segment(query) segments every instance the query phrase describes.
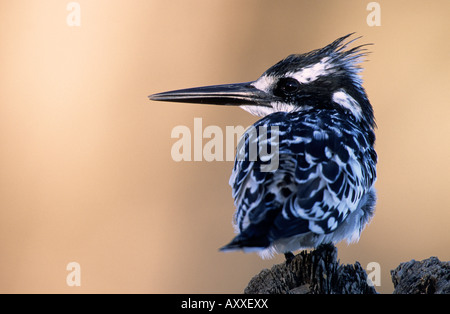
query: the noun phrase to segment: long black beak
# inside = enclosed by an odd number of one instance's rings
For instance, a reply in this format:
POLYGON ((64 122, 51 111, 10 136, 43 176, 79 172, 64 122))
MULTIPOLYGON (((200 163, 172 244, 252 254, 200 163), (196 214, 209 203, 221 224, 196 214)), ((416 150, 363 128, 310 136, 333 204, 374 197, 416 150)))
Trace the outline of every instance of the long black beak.
POLYGON ((268 94, 256 88, 251 83, 253 82, 248 82, 246 83, 229 84, 208 86, 184 89, 165 92, 154 94, 149 96, 149 100, 174 102, 195 103, 219 105, 230 105, 234 106, 245 105, 249 105, 270 106, 271 98, 268 94))

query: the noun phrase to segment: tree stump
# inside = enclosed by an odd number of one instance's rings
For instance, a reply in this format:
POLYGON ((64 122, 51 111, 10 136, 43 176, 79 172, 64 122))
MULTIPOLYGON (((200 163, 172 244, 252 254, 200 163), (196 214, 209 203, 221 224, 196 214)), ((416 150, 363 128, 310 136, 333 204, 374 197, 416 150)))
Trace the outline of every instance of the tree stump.
POLYGON ((291 260, 274 266, 270 269, 265 269, 253 278, 243 292, 249 294, 375 294, 377 293, 373 286, 368 284, 367 275, 365 271, 357 261, 354 265, 341 265, 337 259, 337 248, 331 244, 325 244, 310 252, 302 251, 291 260))
POLYGON ((431 257, 422 261, 418 261, 412 260, 408 262, 401 263, 395 270, 391 270, 391 276, 394 286, 394 294, 450 294, 450 262, 442 262, 436 257, 431 257))

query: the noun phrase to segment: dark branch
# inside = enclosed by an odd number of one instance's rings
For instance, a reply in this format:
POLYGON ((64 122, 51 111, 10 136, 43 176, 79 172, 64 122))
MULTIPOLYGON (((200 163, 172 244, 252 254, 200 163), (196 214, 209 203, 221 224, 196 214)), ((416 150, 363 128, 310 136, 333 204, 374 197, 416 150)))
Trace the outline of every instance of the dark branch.
POLYGON ((442 262, 436 257, 431 257, 422 261, 412 260, 408 262, 402 263, 394 270, 391 271, 391 276, 394 286, 394 294, 450 294, 450 262, 442 262))
POLYGON ((303 251, 287 262, 281 264, 275 265, 270 269, 265 269, 253 278, 245 289, 244 293, 249 294, 373 294, 377 293, 375 289, 367 283, 367 276, 365 271, 357 261, 354 265, 340 265, 337 259, 337 248, 333 245, 320 245, 317 249, 309 252, 303 251))

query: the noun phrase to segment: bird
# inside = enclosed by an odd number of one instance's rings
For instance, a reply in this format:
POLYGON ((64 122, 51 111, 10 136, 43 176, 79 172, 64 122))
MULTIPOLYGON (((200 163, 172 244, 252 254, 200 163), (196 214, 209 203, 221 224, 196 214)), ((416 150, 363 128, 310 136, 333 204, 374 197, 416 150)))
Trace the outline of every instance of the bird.
POLYGON ((349 48, 360 37, 352 38, 350 33, 337 39, 322 48, 299 54, 291 54, 266 70, 257 80, 249 82, 206 86, 176 90, 149 95, 150 100, 218 105, 237 106, 261 118, 240 137, 230 181, 235 207, 233 225, 237 235, 220 251, 233 251, 256 252, 263 258, 270 258, 278 254, 284 254, 287 260, 293 257, 293 252, 301 249, 316 248, 322 244, 335 244, 345 239, 349 244, 358 241, 363 230, 373 218, 377 199, 375 190, 377 155, 374 147, 376 125, 373 108, 362 84, 362 63, 370 52, 366 47, 372 44, 362 44, 349 48), (267 145, 271 139, 271 152, 263 156, 251 156, 251 147, 254 143, 267 145), (277 158, 276 166, 268 172, 266 168, 269 158, 277 158))

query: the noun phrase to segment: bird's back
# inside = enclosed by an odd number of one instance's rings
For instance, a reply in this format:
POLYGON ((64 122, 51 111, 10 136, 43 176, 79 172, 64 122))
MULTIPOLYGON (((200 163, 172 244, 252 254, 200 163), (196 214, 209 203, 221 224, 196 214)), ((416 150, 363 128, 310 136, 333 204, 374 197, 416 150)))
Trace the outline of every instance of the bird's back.
POLYGON ((373 131, 364 131, 352 117, 334 110, 318 109, 309 111, 293 112, 279 112, 268 115, 254 124, 253 128, 242 137, 230 182, 235 200, 236 210, 234 224, 238 234, 223 250, 235 249, 254 250, 266 253, 282 253, 308 247, 314 247, 326 242, 337 242, 344 239, 351 241, 357 240, 362 229, 372 216, 375 199, 373 185, 376 179, 376 154, 373 148, 375 137, 373 131), (269 158, 278 158, 276 169, 265 171, 264 166, 270 162, 269 158), (259 144, 257 158, 251 156, 252 147, 255 143, 259 144), (270 147, 265 157, 261 153, 261 144, 270 147), (276 139, 267 145, 270 139, 276 139))

